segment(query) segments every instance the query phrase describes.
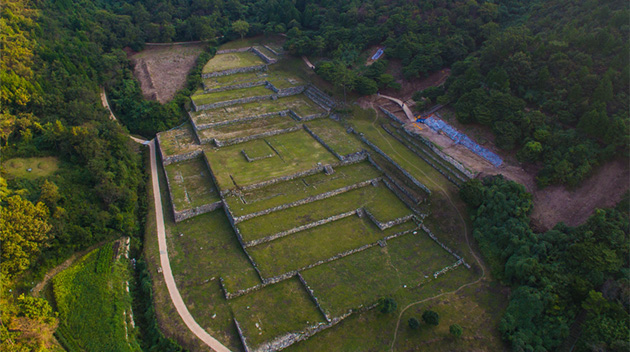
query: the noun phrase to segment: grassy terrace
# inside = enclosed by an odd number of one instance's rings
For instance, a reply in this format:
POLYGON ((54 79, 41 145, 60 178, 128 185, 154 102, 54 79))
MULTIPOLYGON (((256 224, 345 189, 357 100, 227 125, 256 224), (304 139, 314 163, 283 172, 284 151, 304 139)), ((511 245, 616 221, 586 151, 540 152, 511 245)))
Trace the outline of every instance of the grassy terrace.
POLYGON ((167 234, 169 238, 169 256, 171 260, 171 264, 176 281, 179 287, 192 287, 204 284, 211 279, 217 280, 222 276, 229 289, 235 291, 259 284, 260 280, 243 251, 222 209, 197 216, 168 227, 167 234))
POLYGON ((267 96, 275 93, 273 91, 263 86, 256 86, 254 87, 244 88, 225 91, 208 93, 204 93, 203 89, 197 90, 191 97, 195 104, 200 105, 211 104, 219 102, 227 101, 258 96, 267 96))
POLYGON ((303 94, 279 98, 276 100, 264 100, 218 108, 194 112, 191 114, 193 119, 197 125, 233 120, 269 113, 275 113, 291 109, 300 116, 306 116, 324 112, 324 110, 303 94))
POLYGON ((340 194, 336 196, 317 201, 247 220, 237 224, 245 242, 261 238, 299 226, 314 222, 335 215, 351 211, 364 206, 380 221, 387 221, 411 214, 411 210, 388 189, 383 184, 376 187, 370 185, 340 194))
POLYGON ((210 138, 216 138, 222 140, 241 137, 245 137, 271 131, 289 128, 298 124, 294 119, 288 116, 273 116, 275 117, 263 118, 243 123, 218 126, 202 130, 199 132, 201 139, 210 138))
POLYGON ((341 124, 331 119, 323 119, 321 120, 312 121, 308 123, 308 127, 316 134, 327 144, 340 155, 347 155, 361 150, 365 148, 361 142, 352 134, 348 134, 341 124))
POLYGON ((302 285, 297 278, 292 278, 247 295, 230 300, 230 304, 247 340, 249 346, 255 348, 265 341, 270 341, 274 338, 290 332, 302 330, 308 326, 313 325, 319 322, 324 322, 324 318, 315 305, 302 285))
POLYGON ((191 124, 190 123, 186 123, 181 126, 171 130, 159 133, 160 139, 160 147, 164 157, 182 154, 190 152, 200 148, 195 139, 191 124))
POLYGON ((300 232, 246 249, 257 264, 263 277, 273 277, 290 271, 299 269, 315 262, 329 258, 335 255, 376 241, 390 235, 415 228, 415 223, 410 221, 382 231, 366 217, 360 218, 355 215, 300 232))
POLYGON ((302 79, 297 77, 290 72, 272 66, 266 71, 260 71, 240 73, 230 75, 207 78, 203 80, 204 88, 213 89, 248 83, 270 81, 275 86, 279 88, 287 88, 295 86, 303 85, 306 83, 302 79))
MULTIPOLYGON (((359 163, 335 168, 335 173, 331 175, 327 175, 323 172, 302 178, 276 184, 244 193, 241 198, 236 196, 231 196, 224 198, 231 209, 232 213, 238 216, 274 207, 280 205, 354 184, 358 182, 375 178, 380 176, 380 172, 367 162, 359 163)), ((269 152, 274 153, 265 143, 264 145, 269 149, 260 154, 265 154, 269 152)), ((252 157, 248 148, 246 152, 252 157)), ((260 148, 261 151, 265 149, 260 148)))
POLYGON ((202 72, 205 73, 215 72, 237 68, 255 66, 264 64, 264 61, 258 56, 251 52, 247 51, 245 52, 239 52, 217 55, 210 60, 208 62, 203 68, 202 72))
POLYGON ((215 188, 207 166, 205 162, 202 158, 197 158, 190 160, 171 164, 165 167, 171 188, 171 194, 173 199, 175 210, 179 211, 196 207, 206 204, 217 202, 220 198, 215 188))
POLYGON ((331 154, 305 131, 301 130, 295 132, 269 137, 264 140, 274 147, 279 157, 269 158, 249 163, 242 154, 240 150, 260 146, 260 141, 254 141, 218 149, 206 147, 205 151, 217 181, 220 190, 225 190, 235 188, 232 177, 240 187, 314 168, 318 163, 327 164, 335 162, 336 158, 331 154))
POLYGON ((277 58, 277 55, 272 52, 266 48, 262 46, 256 46, 256 48, 264 54, 271 58, 277 58))
POLYGON ((423 231, 418 230, 416 234, 412 233, 387 241, 387 246, 381 248, 376 246, 362 252, 345 257, 333 262, 312 268, 302 272, 302 276, 313 290, 324 310, 331 316, 338 316, 353 308, 374 303, 381 297, 390 295, 405 286, 414 287, 433 278, 432 274, 446 266, 453 264, 457 260, 444 250, 432 240, 423 231))

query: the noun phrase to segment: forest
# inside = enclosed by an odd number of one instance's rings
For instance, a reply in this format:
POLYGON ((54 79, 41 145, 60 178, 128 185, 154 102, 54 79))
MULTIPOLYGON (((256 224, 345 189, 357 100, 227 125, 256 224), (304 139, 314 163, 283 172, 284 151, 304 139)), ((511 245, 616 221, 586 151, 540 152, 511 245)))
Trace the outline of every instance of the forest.
MULTIPOLYGON (((287 36, 286 48, 292 55, 311 55, 321 59, 316 72, 325 79, 361 94, 374 94, 378 89, 399 87, 383 60, 367 68, 358 64, 360 54, 372 45, 384 45, 387 60, 400 62, 403 76, 410 80, 450 66, 452 75, 443 87, 417 92, 419 106, 450 103, 456 108, 458 121, 489 126, 495 134, 498 148, 516 151, 519 160, 539 168, 538 185, 563 184, 575 187, 603 161, 628 156, 629 12, 627 1, 460 1, 444 0, 417 1, 245 0, 124 0, 112 1, 58 0, 54 1, 4 0, 0 12, 0 136, 1 158, 56 157, 59 170, 48 177, 32 178, 8 177, 3 170, 0 176, 0 238, 3 248, 0 260, 2 322, 15 322, 0 325, 0 349, 11 351, 47 348, 57 322, 46 300, 21 295, 48 270, 78 251, 126 235, 132 237, 132 252, 141 253, 146 203, 142 157, 125 135, 129 132, 151 137, 185 119, 186 99, 198 84, 200 65, 213 55, 216 44, 239 37, 232 24, 239 19, 249 22, 247 36, 282 32, 287 36), (185 87, 166 105, 143 99, 123 48, 141 50, 146 42, 169 42, 208 40, 209 51, 201 56, 185 87), (100 87, 105 87, 124 127, 112 121, 100 103, 100 87), (42 332, 34 338, 13 331, 23 329, 42 332)), ((475 236, 496 277, 515 290, 500 328, 505 340, 516 350, 553 350, 563 342, 575 317, 586 316, 579 347, 584 350, 596 345, 626 351, 628 331, 628 201, 613 209, 598 211, 586 224, 572 229, 561 224, 544 234, 536 234, 529 228, 527 214, 531 213, 531 197, 518 185, 498 178, 469 184, 461 192, 474 214, 475 236)), ((177 348, 160 334, 150 308, 142 323, 144 349, 177 348)), ((144 268, 133 290, 150 297, 150 280, 144 268)), ((143 299, 134 305, 152 307, 143 299)))

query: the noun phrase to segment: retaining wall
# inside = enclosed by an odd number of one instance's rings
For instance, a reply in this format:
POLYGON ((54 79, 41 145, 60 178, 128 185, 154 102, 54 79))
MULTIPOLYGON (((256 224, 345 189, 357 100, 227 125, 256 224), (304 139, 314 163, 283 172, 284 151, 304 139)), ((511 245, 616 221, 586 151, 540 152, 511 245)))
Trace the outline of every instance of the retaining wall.
POLYGON ((414 215, 412 214, 405 216, 389 221, 385 222, 381 222, 374 217, 366 208, 363 208, 363 211, 373 223, 377 225, 378 228, 382 231, 390 228, 394 226, 399 225, 410 220, 414 218, 414 215))
POLYGON ((401 123, 403 122, 399 119, 392 113, 386 109, 381 106, 379 106, 379 109, 384 113, 386 117, 390 118, 392 120, 397 123, 401 123))
POLYGON ((233 320, 235 324, 237 331, 243 346, 244 351, 247 352, 251 352, 251 350, 248 345, 246 339, 240 326, 240 325, 235 317, 234 316, 233 320))
POLYGON ((258 157, 253 157, 255 158, 250 157, 245 150, 241 150, 241 152, 248 162, 252 162, 269 158, 274 156, 274 154, 270 154, 258 157))
POLYGON ((163 166, 166 166, 172 163, 179 162, 192 159, 198 156, 202 153, 202 149, 198 149, 187 153, 168 156, 164 157, 164 153, 162 149, 161 139, 160 134, 157 134, 156 138, 158 146, 158 150, 160 151, 160 155, 162 160, 163 166))
POLYGON ((415 154, 454 184, 459 187, 461 182, 465 182, 466 180, 448 167, 430 155, 422 152, 420 147, 416 145, 413 141, 406 139, 408 138, 403 139, 391 131, 384 125, 381 126, 385 131, 415 154), (450 171, 454 175, 455 179, 445 172, 444 169, 450 171), (434 162, 442 166, 440 167, 436 166, 434 162), (413 144, 410 146, 406 143, 413 144), (430 161, 432 160, 435 162, 430 161))
POLYGON ((297 276, 298 278, 310 296, 314 303, 326 320, 329 324, 331 322, 331 318, 329 316, 323 309, 320 305, 318 300, 313 291, 302 276, 298 271, 297 276))
POLYGON ((274 99, 274 97, 278 97, 274 94, 269 94, 267 95, 255 96, 244 98, 222 101, 214 103, 198 105, 191 99, 195 111, 207 110, 215 108, 233 105, 239 104, 243 104, 256 101, 274 99))
POLYGON ((270 47, 266 45, 263 44, 262 46, 274 54, 274 55, 279 56, 281 55, 276 51, 270 47))
POLYGON ((266 64, 261 64, 263 65, 258 65, 245 67, 241 67, 237 68, 211 72, 202 74, 202 78, 209 78, 221 76, 230 75, 238 73, 242 73, 265 70, 267 68, 266 64))
POLYGON ((344 160, 344 158, 339 154, 331 147, 319 137, 316 133, 311 130, 308 126, 304 125, 304 129, 316 140, 323 146, 331 153, 340 160, 344 160))
POLYGON ((443 152, 432 143, 422 136, 409 131, 406 129, 404 129, 405 133, 406 133, 413 137, 419 139, 423 143, 429 147, 434 153, 450 164, 465 175, 470 178, 475 178, 477 173, 472 172, 467 169, 459 162, 455 159, 448 155, 443 152))
POLYGON ((283 210, 331 197, 356 189, 370 185, 374 181, 379 181, 381 177, 376 178, 360 182, 347 186, 312 196, 307 197, 293 202, 284 204, 260 211, 240 216, 233 217, 235 224, 260 216, 267 215, 274 212, 283 210))
POLYGON ((430 196, 431 192, 425 185, 420 182, 397 163, 386 154, 379 148, 364 137, 360 135, 360 139, 369 146, 376 152, 385 158, 389 162, 414 184, 423 190, 430 196))
POLYGON ((421 224, 421 229, 427 233, 432 240, 433 240, 445 250, 459 260, 461 260, 464 265, 468 268, 470 268, 470 265, 469 265, 463 261, 463 258, 450 249, 450 248, 441 242, 439 240, 428 228, 425 224, 421 224))
POLYGON ((242 123, 262 118, 272 117, 279 116, 285 116, 290 113, 290 110, 281 110, 283 111, 267 113, 245 117, 237 119, 223 121, 210 123, 200 124, 202 125, 196 125, 198 130, 201 130, 213 127, 242 123))
POLYGON ((327 218, 292 228, 288 230, 277 233, 260 239, 249 241, 244 244, 246 248, 258 245, 264 243, 272 241, 276 239, 284 237, 295 233, 303 231, 326 224, 332 222, 351 216, 357 214, 357 210, 352 210, 352 211, 331 216, 327 218))
POLYGON ((253 82, 248 82, 237 84, 222 87, 216 88, 206 88, 205 83, 204 84, 204 93, 220 92, 230 90, 246 88, 265 85, 269 82, 263 79, 262 80, 253 82))
POLYGON ((268 131, 263 133, 241 137, 224 140, 222 140, 215 138, 207 138, 200 141, 203 143, 208 143, 212 141, 217 147, 222 147, 242 143, 253 140, 291 132, 294 132, 302 129, 302 126, 298 125, 287 128, 276 130, 268 131))
POLYGON ((239 52, 243 52, 250 51, 250 47, 246 47, 242 48, 230 49, 218 50, 216 53, 216 55, 231 53, 239 52))

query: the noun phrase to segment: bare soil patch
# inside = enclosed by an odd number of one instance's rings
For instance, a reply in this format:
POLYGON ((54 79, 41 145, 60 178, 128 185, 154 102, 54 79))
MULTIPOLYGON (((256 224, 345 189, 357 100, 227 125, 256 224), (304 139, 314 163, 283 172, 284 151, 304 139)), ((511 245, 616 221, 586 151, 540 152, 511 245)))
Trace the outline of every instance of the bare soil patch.
POLYGON ((161 103, 167 102, 174 97, 175 93, 184 86, 188 74, 195 64, 198 57, 203 51, 206 45, 203 43, 195 43, 191 44, 181 44, 165 46, 148 46, 140 52, 128 52, 134 68, 134 74, 139 81, 141 85, 143 96, 147 99, 155 100, 161 103))

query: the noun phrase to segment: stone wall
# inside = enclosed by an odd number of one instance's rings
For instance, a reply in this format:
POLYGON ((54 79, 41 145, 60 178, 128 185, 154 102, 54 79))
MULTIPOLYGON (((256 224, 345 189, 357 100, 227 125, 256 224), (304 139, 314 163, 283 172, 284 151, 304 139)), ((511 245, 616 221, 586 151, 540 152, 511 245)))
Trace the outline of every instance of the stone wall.
POLYGON ((274 94, 269 94, 267 95, 255 96, 244 98, 229 100, 208 104, 197 105, 193 100, 191 100, 195 111, 198 111, 212 109, 227 106, 239 104, 243 104, 256 101, 265 100, 270 100, 278 97, 274 94))
POLYGON ((467 181, 461 176, 457 173, 429 154, 422 152, 422 148, 407 138, 402 138, 391 131, 383 124, 383 129, 394 138, 400 142, 404 145, 411 151, 432 167, 446 178, 455 185, 459 187, 461 182, 467 181), (443 170, 447 170, 455 177, 453 177, 443 170), (439 166, 435 165, 438 164, 439 166))
POLYGON ((244 47, 242 48, 230 49, 218 50, 216 53, 216 55, 231 53, 239 52, 243 52, 250 51, 250 48, 252 47, 244 47))
POLYGON ((450 249, 450 248, 441 242, 439 240, 430 230, 426 225, 422 224, 420 225, 421 229, 428 234, 431 239, 433 240, 445 250, 459 260, 461 260, 464 265, 468 268, 471 268, 469 267, 471 266, 464 262, 463 258, 450 249))
POLYGON ((413 183, 424 191, 430 196, 431 192, 425 185, 420 182, 397 163, 386 154, 379 148, 364 137, 360 135, 360 139, 369 146, 376 152, 383 157, 389 162, 413 183))
POLYGON ((277 62, 277 59, 271 58, 259 50, 255 47, 251 47, 251 51, 258 56, 264 61, 268 64, 273 64, 277 62))
POLYGON ((314 293, 314 292, 307 283, 301 274, 298 271, 297 276, 298 278, 310 296, 314 303, 321 313, 325 318, 328 323, 332 322, 329 316, 320 305, 318 300, 314 293))
POLYGON ((332 222, 357 214, 357 210, 352 210, 352 211, 331 216, 327 218, 292 228, 288 230, 284 231, 259 239, 246 242, 244 246, 246 248, 258 245, 264 243, 272 241, 295 233, 303 231, 326 224, 332 222))
POLYGON ((463 259, 461 259, 452 265, 448 266, 447 266, 438 271, 433 274, 434 278, 436 278, 441 275, 449 271, 454 269, 463 264, 464 264, 463 259))
MULTIPOLYGON (((218 202, 206 204, 201 206, 190 209, 179 211, 175 211, 173 207, 173 209, 175 222, 179 222, 190 218, 199 215, 210 212, 222 207, 222 202, 218 201, 218 202)), ((170 187, 169 190, 170 193, 170 187)))
POLYGON ((209 78, 221 76, 230 75, 238 73, 244 73, 249 72, 266 70, 267 67, 265 63, 261 65, 258 65, 245 67, 241 67, 232 69, 211 72, 202 74, 202 78, 209 78))
POLYGON ((316 140, 323 146, 331 153, 340 160, 343 160, 343 157, 339 154, 331 147, 319 137, 316 133, 311 130, 308 126, 304 125, 304 129, 316 140))
POLYGON ((313 85, 309 85, 309 86, 304 92, 307 96, 321 107, 327 111, 330 111, 336 104, 333 99, 328 96, 320 90, 313 85))
POLYGON ((160 155, 162 160, 163 166, 166 166, 172 163, 179 162, 192 159, 198 156, 202 153, 202 149, 197 149, 190 152, 181 154, 173 155, 165 157, 165 154, 162 149, 162 145, 160 142, 160 134, 157 134, 156 138, 158 146, 158 150, 160 151, 160 155))
POLYGON ((274 55, 279 56, 281 55, 276 51, 270 47, 266 45, 263 44, 262 46, 274 54, 274 55))
POLYGON ((373 181, 379 181, 381 177, 376 178, 360 182, 340 188, 319 194, 307 197, 293 202, 283 204, 271 208, 256 212, 239 216, 233 218, 235 224, 260 216, 267 215, 271 213, 287 209, 305 204, 339 195, 340 194, 356 189, 371 185, 373 181))
POLYGON ((288 133, 297 131, 303 128, 301 125, 297 125, 288 128, 276 130, 268 131, 263 133, 251 135, 245 137, 241 137, 223 140, 215 138, 210 139, 205 137, 201 142, 203 144, 208 143, 212 141, 217 147, 222 147, 242 143, 247 142, 252 140, 264 138, 280 134, 288 133))
POLYGON ((372 222, 382 231, 383 231, 397 225, 399 225, 410 220, 414 218, 414 215, 412 214, 395 219, 390 221, 384 222, 382 222, 375 218, 367 209, 363 208, 363 211, 372 222))
POLYGON ((392 120, 397 123, 401 123, 400 119, 397 117, 392 113, 381 106, 379 106, 379 109, 384 113, 386 117, 390 118, 392 120))
POLYGON ((237 331, 243 346, 244 351, 247 352, 251 352, 251 350, 248 345, 246 339, 240 326, 240 325, 235 317, 234 316, 233 320, 235 324, 237 331))
POLYGON ((304 85, 281 89, 274 86, 272 83, 268 82, 268 84, 269 88, 275 91, 278 95, 278 97, 285 97, 299 94, 303 93, 306 88, 306 86, 304 85))
POLYGON ((281 111, 249 116, 241 118, 229 120, 203 124, 199 125, 195 125, 197 129, 201 130, 213 127, 242 123, 258 119, 270 117, 283 116, 290 114, 290 110, 283 110, 281 111))
POLYGON ((230 90, 246 88, 265 85, 269 82, 263 79, 262 80, 253 82, 248 82, 237 84, 215 88, 207 88, 204 82, 204 93, 220 92, 230 90))
MULTIPOLYGON (((261 278, 262 283, 236 292, 231 293, 223 286, 226 299, 232 299, 261 289, 269 285, 283 281, 295 276, 300 272, 307 270, 320 265, 328 263, 353 254, 360 252, 377 245, 383 240, 388 240, 402 236, 411 233, 417 229, 413 229, 400 232, 387 236, 384 239, 355 248, 335 255, 329 258, 312 263, 304 267, 269 278, 263 278, 258 270, 259 269, 255 266, 255 268, 261 278)), ((245 249, 245 253, 250 257, 245 249)), ((250 259, 254 266, 255 263, 250 259)))
POLYGON ((476 178, 476 173, 472 172, 467 169, 459 162, 450 156, 444 153, 431 142, 426 139, 422 136, 409 131, 406 129, 404 129, 405 133, 413 137, 419 139, 423 143, 429 147, 434 153, 457 169, 469 178, 476 178))
POLYGON ((245 150, 241 150, 241 152, 248 162, 254 162, 260 160, 261 160, 272 157, 275 155, 273 154, 269 154, 258 157, 250 157, 245 150))

